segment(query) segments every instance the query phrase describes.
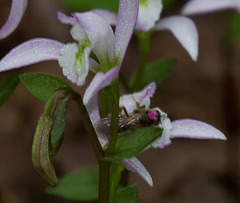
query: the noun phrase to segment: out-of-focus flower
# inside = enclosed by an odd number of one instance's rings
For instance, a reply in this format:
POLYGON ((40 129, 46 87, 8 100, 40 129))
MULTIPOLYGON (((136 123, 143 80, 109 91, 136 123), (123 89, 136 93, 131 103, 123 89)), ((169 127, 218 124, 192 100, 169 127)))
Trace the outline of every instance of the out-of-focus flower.
POLYGON ((120 0, 119 12, 116 18, 116 28, 114 33, 109 22, 95 12, 73 13, 73 17, 69 17, 58 11, 58 19, 63 23, 72 25, 71 33, 72 37, 78 42, 64 44, 55 40, 44 38, 33 39, 25 42, 12 49, 0 62, 0 71, 5 71, 40 62, 50 60, 58 60, 59 64, 62 68, 65 76, 74 83, 81 86, 85 81, 89 68, 95 72, 99 72, 101 70, 105 72, 117 65, 120 66, 126 51, 129 42, 132 35, 137 18, 138 8, 138 0, 129 1, 127 0, 120 0), (98 62, 89 57, 91 50, 97 56, 98 62))
POLYGON ((234 9, 240 12, 240 0, 190 0, 184 5, 181 12, 185 15, 191 15, 202 14, 217 11, 230 9, 234 9))
MULTIPOLYGON (((171 144, 171 139, 180 137, 184 138, 201 139, 216 139, 227 140, 224 134, 214 127, 208 124, 201 121, 190 119, 182 119, 171 122, 166 113, 165 113, 157 107, 157 108, 150 109, 154 112, 158 111, 161 116, 159 124, 156 127, 163 129, 161 137, 154 141, 149 147, 157 148, 161 149, 171 144)), ((98 92, 101 88, 106 86, 106 80, 107 82, 112 74, 106 75, 100 75, 94 79, 86 91, 84 96, 83 101, 86 106, 93 124, 94 125, 100 118, 98 106, 98 92)), ((140 106, 144 105, 146 108, 150 108, 150 97, 152 97, 156 89, 156 85, 154 81, 153 83, 151 83, 141 91, 136 93, 121 96, 119 101, 119 105, 125 107, 128 113, 132 113, 137 107, 136 100, 140 103, 140 106)), ((122 162, 128 170, 138 173, 149 185, 153 185, 152 179, 149 173, 137 158, 133 157, 129 159, 124 159, 122 162)), ((96 131, 100 141, 103 147, 108 141, 108 139, 106 135, 100 132, 96 131)), ((150 118, 152 116, 149 114, 150 118)))
POLYGON ((12 4, 10 13, 8 18, 4 25, 0 28, 0 39, 4 39, 5 38, 13 32, 16 28, 20 22, 25 11, 28 3, 28 0, 12 0, 12 4))
MULTIPOLYGON (((194 61, 196 61, 198 56, 198 34, 197 29, 193 21, 189 18, 182 16, 177 15, 175 16, 166 17, 161 19, 160 17, 163 7, 162 0, 139 0, 139 12, 136 26, 136 30, 140 32, 146 32, 152 30, 169 30, 186 50, 194 61)), ((113 17, 114 13, 103 11, 105 10, 97 10, 98 14, 106 19, 110 19, 111 24, 115 24, 113 20, 117 17, 113 17)))

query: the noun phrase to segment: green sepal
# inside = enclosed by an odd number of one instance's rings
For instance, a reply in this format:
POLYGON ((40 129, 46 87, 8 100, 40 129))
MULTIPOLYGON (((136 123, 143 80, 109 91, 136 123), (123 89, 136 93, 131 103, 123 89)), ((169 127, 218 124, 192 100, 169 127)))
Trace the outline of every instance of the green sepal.
POLYGON ((66 124, 66 116, 67 106, 69 101, 69 97, 66 97, 61 103, 57 110, 56 110, 57 112, 55 117, 53 121, 53 124, 51 132, 50 141, 51 141, 50 154, 51 156, 55 156, 57 153, 62 143, 64 135, 64 131, 66 124))
POLYGON ((39 120, 35 133, 32 146, 32 159, 33 165, 38 174, 49 184, 52 186, 56 186, 58 182, 58 178, 57 178, 55 170, 50 158, 49 147, 49 138, 52 126, 52 120, 49 116, 43 115, 42 115, 39 120))
POLYGON ((132 186, 122 187, 118 189, 116 193, 112 202, 113 203, 138 203, 139 198, 138 197, 138 190, 136 185, 134 185, 132 186))
POLYGON ((117 140, 115 150, 116 152, 117 153, 111 156, 105 157, 104 156, 103 160, 108 161, 119 161, 125 158, 129 158, 135 156, 136 156, 155 140, 159 137, 160 137, 162 133, 162 129, 154 127, 147 127, 145 128, 135 129, 133 130, 124 132, 119 134, 117 140))
POLYGON ((98 190, 99 174, 98 176, 99 171, 98 166, 89 166, 91 167, 84 168, 69 174, 59 180, 59 184, 55 187, 54 188, 48 187, 46 190, 47 193, 63 197, 67 199, 69 199, 79 201, 90 201, 97 200, 98 196, 98 190))
POLYGON ((68 90, 73 92, 74 91, 68 83, 61 78, 57 76, 43 73, 24 73, 19 76, 21 81, 30 92, 33 95, 39 99, 44 101, 48 101, 53 94, 59 89, 64 88, 68 89, 68 90))
POLYGON ((2 81, 0 83, 0 106, 2 106, 8 99, 12 94, 19 83, 19 81, 20 81, 18 76, 20 72, 21 71, 17 71, 15 72, 14 72, 8 76, 2 81))
MULTIPOLYGON (((161 84, 164 80, 171 72, 175 66, 177 61, 175 60, 177 59, 160 59, 146 65, 143 75, 143 79, 141 84, 138 85, 139 89, 141 89, 148 85, 151 82, 155 81, 157 85, 161 84)), ((129 82, 129 87, 133 88, 136 81, 136 71, 132 76, 129 82)))

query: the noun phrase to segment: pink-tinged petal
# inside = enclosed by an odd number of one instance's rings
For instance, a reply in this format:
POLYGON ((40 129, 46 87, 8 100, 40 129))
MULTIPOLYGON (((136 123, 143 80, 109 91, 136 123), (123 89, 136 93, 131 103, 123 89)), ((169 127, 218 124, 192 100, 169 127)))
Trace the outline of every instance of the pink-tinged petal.
POLYGON ((2 39, 6 37, 14 31, 20 22, 21 19, 26 9, 28 2, 27 0, 12 0, 12 4, 10 14, 7 21, 6 22, 2 27, 0 30, 0 39, 2 39))
POLYGON ((91 11, 99 15, 106 21, 111 25, 116 25, 117 19, 117 14, 113 12, 101 9, 95 9, 91 11))
POLYGON ((111 84, 112 80, 116 77, 117 77, 119 70, 120 69, 119 66, 115 66, 107 72, 105 74, 101 72, 97 73, 92 81, 86 90, 84 95, 83 102, 86 106, 90 116, 92 122, 94 125, 96 121, 99 120, 100 117, 96 117, 96 112, 98 112, 98 91, 103 88, 111 84), (91 106, 87 105, 91 102, 91 106))
POLYGON ((124 106, 129 113, 130 113, 135 109, 137 108, 136 103, 137 100, 140 104, 140 105, 144 105, 148 108, 150 105, 150 97, 152 97, 155 92, 156 88, 156 83, 154 82, 152 82, 141 91, 136 93, 131 94, 127 94, 120 97, 119 104, 119 106, 124 106))
POLYGON ((139 2, 138 0, 120 0, 119 5, 119 9, 116 27, 115 36, 116 41, 115 44, 116 49, 115 47, 116 54, 119 58, 118 57, 118 61, 119 66, 121 64, 125 54, 128 45, 132 35, 137 19, 138 14, 139 2))
POLYGON ((149 30, 154 27, 156 21, 159 20, 161 11, 163 7, 162 2, 161 0, 150 0, 146 1, 140 1, 139 6, 139 12, 136 27, 137 30, 141 32, 145 32, 149 30))
POLYGON ((134 157, 127 159, 123 159, 122 164, 123 162, 123 164, 126 168, 127 169, 138 174, 141 177, 151 186, 153 186, 153 183, 152 178, 148 171, 146 169, 136 157, 134 157))
POLYGON ((159 21, 156 25, 154 29, 159 30, 170 30, 180 43, 186 50, 194 61, 196 61, 198 56, 198 32, 196 27, 194 23, 191 19, 181 16, 170 16, 172 17, 167 17, 159 21))
POLYGON ((60 51, 64 44, 58 41, 45 38, 37 38, 25 42, 19 45, 13 49, 4 57, 2 59, 0 62, 0 72, 18 68, 43 61, 54 60, 58 60, 60 56, 60 51))
POLYGON ((64 14, 63 12, 59 11, 57 13, 57 17, 60 22, 64 24, 75 25, 77 22, 75 18, 74 17, 70 17, 64 14))
POLYGON ((74 17, 75 17, 80 27, 84 29, 89 39, 93 45, 93 50, 99 60, 101 65, 107 66, 108 64, 109 59, 111 63, 113 63, 115 58, 115 47, 114 36, 113 31, 109 23, 106 21, 99 15, 93 12, 86 12, 84 13, 74 13, 74 17))
POLYGON ((180 137, 184 138, 203 139, 218 139, 225 140, 227 139, 223 133, 214 127, 208 124, 197 120, 187 119, 182 119, 180 120, 176 120, 172 122, 172 126, 170 139, 171 138, 180 138, 180 137))
POLYGON ((192 15, 205 13, 222 10, 231 9, 236 9, 239 13, 240 5, 240 1, 238 0, 189 0, 184 6, 181 12, 182 13, 186 15, 192 15))

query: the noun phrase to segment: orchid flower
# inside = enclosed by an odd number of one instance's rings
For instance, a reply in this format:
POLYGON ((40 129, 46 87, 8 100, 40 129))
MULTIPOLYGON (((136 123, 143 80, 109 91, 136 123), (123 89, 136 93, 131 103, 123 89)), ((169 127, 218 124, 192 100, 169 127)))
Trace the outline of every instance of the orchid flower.
POLYGON ((12 0, 12 4, 10 13, 8 19, 5 23, 0 29, 0 39, 6 38, 9 35, 15 30, 19 23, 26 9, 28 1, 26 0, 12 0))
MULTIPOLYGON (((151 147, 156 148, 162 149, 167 146, 171 144, 171 140, 174 138, 178 138, 207 139, 216 139, 227 140, 224 134, 214 127, 206 123, 197 120, 189 119, 184 119, 176 120, 171 122, 166 113, 163 112, 160 108, 156 107, 149 110, 152 112, 158 111, 160 113, 161 117, 159 124, 155 127, 161 128, 163 131, 161 137, 156 140, 149 146, 147 148, 151 147)), ((101 88, 105 87, 114 76, 113 72, 117 70, 111 69, 112 73, 98 75, 98 79, 96 76, 86 91, 83 100, 84 104, 85 104, 93 124, 94 125, 100 118, 98 106, 98 92, 101 88)), ((156 88, 155 82, 152 82, 141 91, 131 94, 124 95, 120 97, 119 101, 119 105, 125 107, 128 113, 132 112, 137 108, 136 104, 136 100, 147 108, 150 108, 150 97, 152 97, 155 92, 156 88)), ((152 179, 149 173, 141 163, 135 156, 131 158, 122 160, 123 165, 128 169, 139 174, 149 185, 153 185, 152 179)), ((99 140, 103 147, 108 141, 106 134, 101 133, 96 130, 99 140)))
POLYGON ((189 0, 184 6, 182 10, 182 13, 186 15, 192 15, 206 13, 223 10, 230 9, 234 9, 240 12, 240 0, 189 0))
POLYGON ((138 0, 129 1, 127 0, 120 0, 119 12, 116 18, 116 24, 115 35, 109 22, 99 15, 93 12, 73 13, 71 18, 60 12, 57 13, 58 19, 63 23, 72 25, 71 34, 72 36, 77 42, 65 44, 55 40, 44 38, 38 38, 27 41, 19 45, 10 51, 0 62, 0 71, 5 71, 43 61, 54 60, 58 60, 59 64, 63 70, 63 74, 72 82, 78 85, 83 85, 88 74, 89 69, 95 72, 99 72, 101 70, 105 72, 117 65, 120 66, 124 57, 128 44, 132 35, 137 18, 138 8, 138 0), (91 50, 97 56, 98 62, 89 57, 91 50))
MULTIPOLYGON (((152 30, 169 30, 186 50, 194 61, 196 61, 198 56, 198 34, 197 29, 193 21, 189 18, 182 16, 176 15, 178 16, 174 16, 166 17, 160 20, 160 16, 163 8, 162 0, 139 0, 139 12, 136 26, 136 30, 140 32, 146 32, 152 30)), ((93 10, 100 15, 106 19, 106 18, 110 19, 111 23, 115 25, 114 20, 113 13, 102 10, 93 10)))

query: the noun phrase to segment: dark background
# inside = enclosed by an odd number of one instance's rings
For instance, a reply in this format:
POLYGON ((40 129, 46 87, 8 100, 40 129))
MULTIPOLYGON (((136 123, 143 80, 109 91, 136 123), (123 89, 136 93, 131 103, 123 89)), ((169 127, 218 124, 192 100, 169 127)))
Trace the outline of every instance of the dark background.
MULTIPOLYGON (((167 113, 172 120, 184 118, 191 118, 204 121, 213 125, 225 133, 229 141, 177 139, 173 140, 173 144, 162 150, 149 150, 143 153, 139 157, 152 176, 154 183, 154 188, 149 187, 140 177, 131 173, 130 179, 131 183, 138 182, 140 197, 140 202, 197 202, 201 203, 212 202, 224 203, 239 202, 240 171, 238 166, 240 161, 238 148, 240 143, 239 135, 239 113, 240 85, 239 43, 229 43, 226 39, 226 30, 229 18, 234 12, 228 11, 192 17, 198 28, 200 41, 198 62, 194 63, 186 52, 177 41, 170 32, 160 32, 153 35, 151 43, 151 50, 149 62, 160 58, 178 58, 178 63, 173 72, 162 84, 157 90, 152 100, 152 107, 158 106, 167 113)), ((0 109, 0 203, 46 203, 50 202, 69 203, 73 201, 45 194, 44 190, 47 185, 35 172, 31 163, 31 148, 32 140, 38 119, 44 107, 44 103, 34 98, 21 83, 10 98, 0 109)), ((6 39, 0 41, 0 57, 4 56, 7 52, 20 43, 32 38, 41 37, 51 38, 64 42, 72 42, 69 32, 70 27, 59 23, 56 17, 56 11, 61 10, 70 13, 63 9, 63 5, 58 0, 31 0, 29 4, 25 15, 16 31, 6 39)), ((84 128, 80 121, 80 117, 75 106, 70 104, 64 142, 59 153, 53 160, 59 177, 78 169, 97 162, 84 128)), ((129 47, 121 70, 125 78, 129 78, 131 74, 138 65, 137 41, 134 37, 129 47)), ((40 63, 24 68, 24 71, 48 72, 63 77, 57 61, 40 63)), ((10 1, 0 1, 0 26, 4 23, 9 13, 10 1)), ((178 12, 180 4, 171 9, 169 13, 178 12)), ((10 73, 0 73, 1 80, 10 73)), ((83 94, 86 87, 76 87, 83 94)), ((88 77, 88 84, 93 75, 88 77)))

